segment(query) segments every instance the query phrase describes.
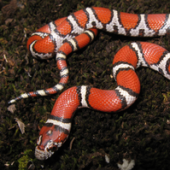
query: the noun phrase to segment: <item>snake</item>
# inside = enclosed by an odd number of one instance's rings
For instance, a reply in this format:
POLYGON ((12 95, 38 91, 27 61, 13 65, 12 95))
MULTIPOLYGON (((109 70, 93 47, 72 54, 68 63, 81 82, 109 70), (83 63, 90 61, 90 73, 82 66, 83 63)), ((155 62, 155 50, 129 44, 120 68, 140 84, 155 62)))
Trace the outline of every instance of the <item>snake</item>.
MULTIPOLYGON (((72 87, 66 90, 58 97, 50 114, 46 122, 40 131, 35 150, 35 157, 40 160, 45 160, 52 156, 58 148, 60 148, 67 139, 70 133, 72 120, 75 110, 82 108, 88 108, 105 112, 119 112, 128 108, 135 102, 140 92, 140 81, 134 70, 140 67, 148 67, 158 72, 168 79, 170 79, 170 53, 164 48, 155 44, 147 42, 133 42, 121 48, 113 58, 112 67, 114 80, 117 82, 117 87, 113 90, 105 90, 99 89, 86 85, 72 87)), ((164 36, 170 32, 170 14, 135 14, 120 12, 101 7, 87 7, 87 8, 77 11, 65 17, 53 21, 39 29, 31 35, 27 42, 27 48, 33 57, 44 60, 55 56, 56 60, 56 64, 60 72, 60 81, 54 86, 47 89, 43 89, 32 92, 25 93, 9 101, 10 105, 18 100, 30 97, 44 96, 57 93, 62 91, 69 78, 69 71, 67 66, 66 59, 69 54, 86 46, 97 36, 99 30, 119 35, 135 37, 151 37, 164 36)))

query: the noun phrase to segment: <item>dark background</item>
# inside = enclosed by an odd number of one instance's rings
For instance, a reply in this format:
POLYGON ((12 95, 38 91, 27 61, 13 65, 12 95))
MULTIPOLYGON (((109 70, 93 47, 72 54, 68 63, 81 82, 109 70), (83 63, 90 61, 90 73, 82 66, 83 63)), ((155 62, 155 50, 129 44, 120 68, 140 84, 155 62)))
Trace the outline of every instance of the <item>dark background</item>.
MULTIPOLYGON (((26 44, 28 37, 37 29, 49 22, 68 15, 71 13, 89 6, 96 6, 105 7, 123 12, 136 13, 168 13, 170 8, 170 0, 104 0, 56 0, 2 1, 0 0, 0 6, 1 10, 0 17, 0 169, 27 169, 28 166, 35 166, 35 169, 52 170, 89 169, 118 170, 117 163, 121 163, 123 158, 130 159, 134 159, 136 164, 134 170, 153 170, 157 169, 162 170, 170 169, 170 135, 170 113, 170 97, 170 81, 161 76, 160 74, 149 69, 143 68, 137 70, 141 83, 141 92, 137 101, 128 109, 120 113, 103 113, 88 109, 81 109, 76 112, 72 124, 72 128, 70 136, 64 145, 51 158, 46 161, 40 161, 35 159, 34 152, 36 141, 39 131, 47 119, 59 94, 46 97, 41 97, 22 100, 18 101, 15 105, 16 109, 14 113, 7 111, 8 106, 7 102, 11 99, 16 97, 22 93, 50 87, 54 86, 59 80, 59 73, 56 67, 55 59, 44 61, 38 61, 32 58, 31 55, 26 56, 27 51, 26 44), (14 118, 20 119, 25 125, 25 133, 22 135, 14 118), (109 164, 105 162, 104 154, 108 154, 110 160, 109 164), (74 138, 71 151, 70 144, 74 138)), ((67 60, 70 73, 70 80, 64 89, 77 85, 89 85, 103 89, 114 89, 117 84, 109 77, 112 73, 112 61, 113 57, 118 50, 125 45, 133 41, 144 41, 156 43, 170 51, 170 36, 150 38, 139 38, 125 37, 100 31, 96 39, 87 47, 68 56, 67 60)))

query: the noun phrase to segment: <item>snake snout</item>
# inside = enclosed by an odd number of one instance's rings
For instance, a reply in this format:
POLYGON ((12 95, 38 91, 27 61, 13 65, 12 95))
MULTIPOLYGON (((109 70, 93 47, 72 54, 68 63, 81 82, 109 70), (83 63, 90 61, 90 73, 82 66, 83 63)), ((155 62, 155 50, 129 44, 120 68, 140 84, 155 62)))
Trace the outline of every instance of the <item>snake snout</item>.
POLYGON ((52 156, 54 153, 54 152, 50 150, 46 151, 47 150, 42 150, 37 146, 35 149, 35 157, 40 160, 45 160, 52 156))

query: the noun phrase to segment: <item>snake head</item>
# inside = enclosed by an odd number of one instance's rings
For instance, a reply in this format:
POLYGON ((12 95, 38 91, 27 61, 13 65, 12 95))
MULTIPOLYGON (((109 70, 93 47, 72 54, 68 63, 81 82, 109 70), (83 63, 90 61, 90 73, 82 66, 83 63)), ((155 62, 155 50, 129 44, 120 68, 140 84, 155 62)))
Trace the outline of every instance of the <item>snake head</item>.
POLYGON ((39 134, 39 138, 37 140, 37 145, 35 149, 35 157, 40 160, 44 160, 47 159, 53 155, 56 150, 58 150, 58 148, 62 146, 62 145, 66 140, 68 138, 69 132, 65 131, 62 130, 59 126, 51 125, 50 127, 46 126, 42 127, 42 128, 39 134))

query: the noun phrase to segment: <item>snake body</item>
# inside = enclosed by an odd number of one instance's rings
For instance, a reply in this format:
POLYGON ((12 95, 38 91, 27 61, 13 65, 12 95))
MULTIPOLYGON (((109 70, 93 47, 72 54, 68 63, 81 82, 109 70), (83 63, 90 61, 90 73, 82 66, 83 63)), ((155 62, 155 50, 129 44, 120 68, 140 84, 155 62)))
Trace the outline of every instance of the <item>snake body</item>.
MULTIPOLYGON (((71 120, 75 111, 80 108, 89 108, 106 112, 116 112, 124 110, 133 104, 137 98, 140 92, 140 82, 134 70, 142 66, 151 68, 157 71, 170 80, 170 53, 164 48, 154 44, 145 42, 135 42, 120 49, 113 59, 113 74, 118 86, 113 90, 103 90, 84 85, 70 88, 63 92, 56 101, 51 114, 40 132, 35 152, 35 155, 38 159, 43 160, 48 158, 65 142, 69 135, 71 127, 71 120)), ((40 96, 45 96, 50 94, 54 94, 63 89, 69 78, 66 60, 67 55, 89 44, 95 37, 98 29, 117 34, 128 36, 139 37, 137 36, 145 37, 162 36, 166 34, 170 31, 170 14, 130 14, 99 7, 87 7, 68 16, 49 23, 36 31, 28 40, 27 47, 30 52, 35 58, 46 59, 50 58, 54 55, 56 55, 57 66, 60 71, 60 76, 61 78, 58 84, 45 90, 38 90, 34 92, 25 93, 16 98, 11 100, 9 103, 13 103, 17 100, 24 98, 40 96)))

